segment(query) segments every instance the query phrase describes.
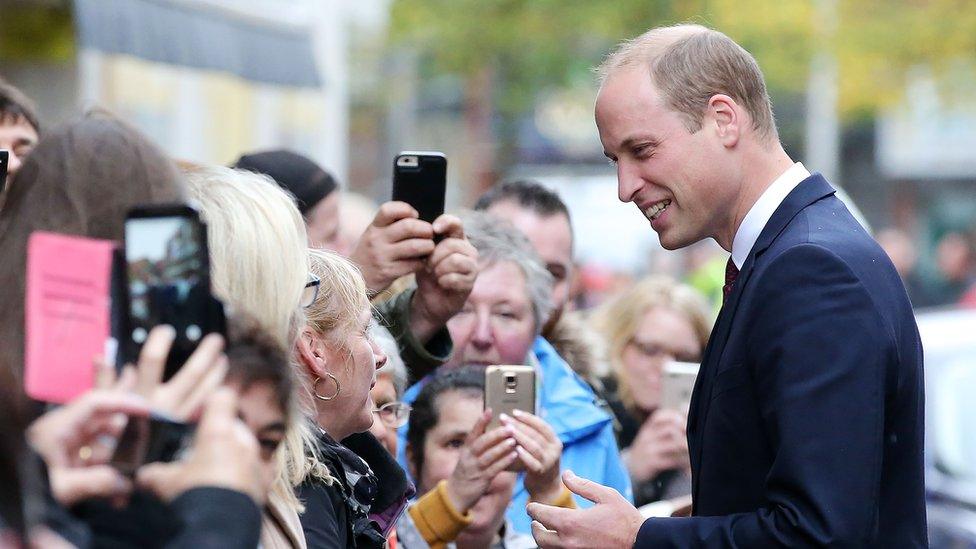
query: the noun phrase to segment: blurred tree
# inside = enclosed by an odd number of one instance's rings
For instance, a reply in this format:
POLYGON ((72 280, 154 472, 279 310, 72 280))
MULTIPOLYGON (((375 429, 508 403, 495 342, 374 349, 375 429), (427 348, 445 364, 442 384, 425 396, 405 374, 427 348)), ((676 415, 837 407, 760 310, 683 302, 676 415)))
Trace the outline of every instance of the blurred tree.
POLYGON ((74 31, 69 0, 0 0, 0 59, 13 61, 42 62, 61 62, 73 60, 76 51, 74 40, 74 31))
POLYGON ((475 78, 481 87, 490 73, 494 91, 485 94, 504 118, 529 110, 535 97, 548 88, 592 82, 590 71, 619 40, 632 37, 653 26, 686 21, 701 23, 722 30, 758 57, 772 92, 800 93, 807 85, 811 57, 816 50, 833 55, 839 67, 839 109, 845 117, 868 115, 902 96, 906 72, 922 64, 939 76, 951 76, 963 64, 972 63, 976 46, 976 13, 970 0, 844 0, 837 2, 833 22, 824 20, 815 8, 819 0, 676 0, 394 0, 393 9, 392 45, 417 48, 433 72, 448 72, 475 78))

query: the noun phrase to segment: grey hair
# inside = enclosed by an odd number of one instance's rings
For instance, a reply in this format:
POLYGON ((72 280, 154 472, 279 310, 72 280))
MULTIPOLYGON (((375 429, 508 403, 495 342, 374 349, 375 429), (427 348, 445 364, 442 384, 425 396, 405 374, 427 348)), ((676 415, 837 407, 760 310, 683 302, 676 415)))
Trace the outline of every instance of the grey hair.
POLYGON ((406 366, 400 354, 397 342, 389 330, 374 319, 370 323, 370 334, 375 342, 383 351, 387 358, 385 365, 377 370, 377 375, 388 375, 391 379, 396 393, 397 399, 401 398, 406 389, 408 378, 406 366))
POLYGON ((467 211, 461 213, 465 234, 470 243, 477 249, 482 268, 506 261, 514 263, 524 273, 528 294, 532 304, 536 334, 540 331, 553 309, 552 290, 554 279, 526 236, 508 222, 483 211, 467 211))

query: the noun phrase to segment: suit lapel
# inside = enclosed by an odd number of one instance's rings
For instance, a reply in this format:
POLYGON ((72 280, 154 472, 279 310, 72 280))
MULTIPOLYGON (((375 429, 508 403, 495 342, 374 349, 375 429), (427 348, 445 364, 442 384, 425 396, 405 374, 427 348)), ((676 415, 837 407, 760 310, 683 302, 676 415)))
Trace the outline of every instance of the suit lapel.
POLYGON ((703 357, 699 375, 696 381, 689 409, 688 426, 688 436, 693 485, 693 504, 698 499, 699 485, 698 478, 702 460, 704 427, 711 399, 712 385, 716 374, 721 370, 720 365, 737 308, 743 294, 749 287, 749 281, 756 261, 786 228, 795 216, 807 206, 836 192, 820 174, 814 174, 803 181, 786 197, 767 222, 740 271, 732 290, 720 311, 708 341, 703 357))

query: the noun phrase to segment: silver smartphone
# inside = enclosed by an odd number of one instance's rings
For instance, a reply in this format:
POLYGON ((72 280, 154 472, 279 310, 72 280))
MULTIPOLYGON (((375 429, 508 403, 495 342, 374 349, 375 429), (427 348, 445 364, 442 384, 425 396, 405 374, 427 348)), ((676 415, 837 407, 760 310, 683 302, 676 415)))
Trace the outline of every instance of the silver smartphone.
POLYGON ((691 397, 700 367, 698 363, 678 362, 674 361, 666 364, 663 369, 660 408, 676 410, 686 414, 689 410, 691 397))
POLYGON ((517 365, 492 365, 485 368, 485 381, 484 404, 485 408, 492 408, 493 416, 488 428, 489 430, 500 426, 499 416, 504 413, 511 416, 515 409, 535 414, 535 371, 531 366, 517 365))

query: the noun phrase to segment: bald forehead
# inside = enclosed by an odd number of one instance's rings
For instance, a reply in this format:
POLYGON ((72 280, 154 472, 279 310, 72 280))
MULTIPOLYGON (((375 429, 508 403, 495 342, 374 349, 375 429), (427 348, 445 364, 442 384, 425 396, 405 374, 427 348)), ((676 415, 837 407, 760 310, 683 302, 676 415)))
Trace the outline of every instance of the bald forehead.
POLYGON ((621 70, 637 67, 646 67, 648 74, 651 65, 673 45, 683 39, 702 33, 715 32, 703 26, 686 24, 652 29, 633 39, 626 41, 610 54, 597 70, 601 88, 612 75, 621 70))

